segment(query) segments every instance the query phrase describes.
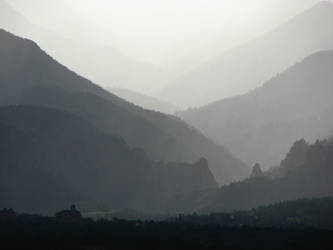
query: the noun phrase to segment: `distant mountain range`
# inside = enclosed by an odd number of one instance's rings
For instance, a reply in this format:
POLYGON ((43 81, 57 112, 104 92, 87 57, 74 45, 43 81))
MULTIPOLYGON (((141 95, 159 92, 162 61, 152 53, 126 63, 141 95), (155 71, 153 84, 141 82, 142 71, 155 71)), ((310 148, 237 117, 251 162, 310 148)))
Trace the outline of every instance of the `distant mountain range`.
POLYGON ((3 0, 0 0, 0 28, 4 29, 19 36, 31 39, 39 44, 39 46, 58 61, 77 73, 101 85, 111 87, 135 89, 148 92, 163 85, 170 80, 167 73, 151 64, 137 61, 124 55, 118 50, 114 48, 91 45, 65 38, 59 35, 39 27, 28 21, 24 16, 19 13, 3 0))
POLYGON ((194 70, 180 77, 164 89, 157 93, 161 98, 181 107, 198 107, 223 98, 244 93, 259 86, 272 77, 313 53, 319 51, 333 48, 333 26, 328 24, 333 23, 333 3, 328 2, 321 2, 305 12, 300 14, 285 24, 266 34, 243 45, 230 50, 218 56, 194 70))
POLYGON ((162 112, 162 113, 173 114, 177 111, 179 110, 179 108, 173 105, 163 101, 161 101, 156 98, 137 92, 128 89, 120 88, 108 88, 109 91, 114 94, 127 101, 146 109, 162 112))
POLYGON ((136 86, 150 86, 158 80, 161 85, 169 77, 150 65, 136 62, 113 49, 82 45, 41 29, 31 24, 4 2, 0 0, 0 26, 27 38, 22 38, 0 28, 0 207, 9 207, 28 212, 50 212, 75 203, 86 211, 116 209, 135 209, 147 212, 216 212, 248 209, 281 201, 302 198, 333 196, 333 139, 323 140, 333 135, 333 51, 327 50, 333 47, 333 22, 333 3, 322 2, 275 30, 257 39, 223 54, 176 82, 160 96, 182 106, 195 105, 217 100, 199 108, 193 108, 177 113, 178 117, 171 115, 177 108, 173 105, 125 88, 136 86), (123 88, 103 88, 78 74, 81 73, 100 84, 109 85, 110 81, 119 83, 123 88), (253 89, 245 94, 227 98, 221 97, 247 91, 253 89), (36 43, 28 38, 34 38, 47 52, 43 51, 36 43), (247 164, 254 165, 252 174, 247 164))
POLYGON ((252 164, 259 162, 267 169, 268 167, 278 165, 288 150, 288 146, 296 140, 303 138, 312 142, 319 138, 323 139, 333 134, 333 101, 332 97, 333 89, 333 51, 325 51, 314 54, 279 75, 270 80, 261 87, 244 95, 225 99, 198 109, 189 110, 179 114, 183 119, 193 125, 218 142, 222 142, 230 148, 230 150, 246 162, 252 164))
POLYGON ((34 42, 17 37, 4 31, 0 31, 0 81, 1 85, 0 100, 0 105, 28 104, 49 107, 64 110, 80 116, 104 132, 122 137, 130 146, 142 148, 150 158, 157 161, 192 162, 202 157, 208 159, 210 168, 219 183, 227 183, 231 181, 244 178, 248 174, 249 170, 245 164, 233 156, 224 148, 216 144, 178 118, 160 113, 146 110, 125 101, 74 73, 58 63, 40 49, 34 42))

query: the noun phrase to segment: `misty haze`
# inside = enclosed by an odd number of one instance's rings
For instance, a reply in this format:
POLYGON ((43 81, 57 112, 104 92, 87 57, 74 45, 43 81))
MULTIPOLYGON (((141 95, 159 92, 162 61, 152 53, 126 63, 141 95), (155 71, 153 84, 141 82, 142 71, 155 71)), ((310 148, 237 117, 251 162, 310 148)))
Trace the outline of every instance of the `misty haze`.
POLYGON ((0 249, 253 249, 333 249, 333 54, 333 2, 316 0, 225 0, 119 0, 0 0, 0 249))

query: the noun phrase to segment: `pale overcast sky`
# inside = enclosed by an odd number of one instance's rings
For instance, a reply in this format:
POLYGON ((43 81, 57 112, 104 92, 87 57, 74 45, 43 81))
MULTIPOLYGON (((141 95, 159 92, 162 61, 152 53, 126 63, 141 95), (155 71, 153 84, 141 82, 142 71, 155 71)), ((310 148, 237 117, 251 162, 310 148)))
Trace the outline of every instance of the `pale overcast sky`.
POLYGON ((214 40, 221 39, 221 47, 223 47, 223 36, 236 36, 247 38, 255 36, 272 28, 285 21, 297 13, 308 8, 319 0, 59 0, 55 1, 49 0, 8 0, 13 6, 34 23, 75 39, 85 40, 92 43, 98 43, 119 48, 128 54, 140 60, 148 61, 160 66, 172 60, 176 60, 196 49, 204 46, 214 40))

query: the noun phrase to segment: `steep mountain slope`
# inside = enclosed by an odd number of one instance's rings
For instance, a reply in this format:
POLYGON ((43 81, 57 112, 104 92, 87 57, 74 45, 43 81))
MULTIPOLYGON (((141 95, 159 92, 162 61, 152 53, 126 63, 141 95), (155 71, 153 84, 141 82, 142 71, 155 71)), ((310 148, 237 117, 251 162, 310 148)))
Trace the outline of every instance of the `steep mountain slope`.
POLYGON ((0 133, 1 137, 0 148, 0 183, 1 207, 15 207, 25 211, 38 210, 43 212, 58 209, 72 202, 81 204, 88 209, 96 209, 100 206, 106 209, 129 208, 150 210, 159 209, 159 202, 171 196, 217 187, 214 178, 209 170, 207 162, 203 159, 193 164, 172 164, 156 163, 150 160, 141 149, 131 149, 121 138, 112 136, 101 132, 85 121, 75 115, 62 111, 46 108, 27 106, 0 107, 0 133))
POLYGON ((8 4, 4 1, 0 0, 0 27, 17 35, 34 40, 49 54, 61 63, 66 65, 79 74, 84 76, 93 81, 104 86, 108 86, 135 89, 144 90, 148 92, 155 88, 160 87, 169 80, 169 76, 162 70, 148 63, 140 62, 126 56, 116 49, 110 47, 94 46, 71 40, 41 28, 29 22, 24 16, 17 12, 8 4))
POLYGON ((127 89, 119 88, 109 88, 110 92, 127 101, 146 109, 157 111, 164 113, 170 114, 174 114, 178 109, 177 107, 173 105, 163 101, 159 100, 156 98, 127 89))
POLYGON ((312 142, 318 138, 326 138, 333 133, 333 101, 332 97, 333 89, 333 51, 317 52, 276 77, 270 80, 261 87, 244 95, 226 99, 196 110, 190 110, 180 114, 185 120, 219 142, 224 142, 230 149, 234 153, 242 159, 252 165, 256 162, 260 162, 266 168, 278 164, 286 153, 289 145, 300 138, 304 138, 312 142))
POLYGON ((219 183, 225 183, 242 178, 248 174, 249 170, 242 162, 235 158, 224 148, 214 143, 179 119, 175 117, 156 112, 145 110, 127 102, 108 92, 89 81, 77 75, 55 61, 41 50, 36 44, 30 41, 16 37, 4 31, 0 31, 0 82, 1 86, 0 99, 0 105, 19 104, 30 104, 47 106, 65 110, 79 115, 104 131, 124 138, 131 146, 143 148, 152 159, 157 160, 183 162, 194 161, 201 157, 208 158, 210 168, 219 183))
POLYGON ((264 35, 242 46, 233 49, 219 56, 191 72, 181 77, 161 92, 160 96, 164 99, 179 106, 185 107, 192 106, 198 106, 227 97, 244 93, 249 90, 259 86, 265 81, 313 53, 319 51, 333 48, 333 26, 328 24, 333 23, 333 4, 330 2, 321 2, 309 10, 295 17, 295 18, 271 32, 264 35))

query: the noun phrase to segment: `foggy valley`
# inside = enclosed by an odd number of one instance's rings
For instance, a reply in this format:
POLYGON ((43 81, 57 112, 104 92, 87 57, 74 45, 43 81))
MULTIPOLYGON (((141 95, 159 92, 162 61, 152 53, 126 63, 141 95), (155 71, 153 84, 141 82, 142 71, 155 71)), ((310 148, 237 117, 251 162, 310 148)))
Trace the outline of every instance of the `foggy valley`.
POLYGON ((132 249, 136 248, 159 249, 319 249, 333 249, 333 211, 333 2, 312 0, 246 0, 242 1, 194 0, 144 0, 140 1, 74 0, 45 1, 37 0, 0 0, 0 237, 2 249, 132 249))

